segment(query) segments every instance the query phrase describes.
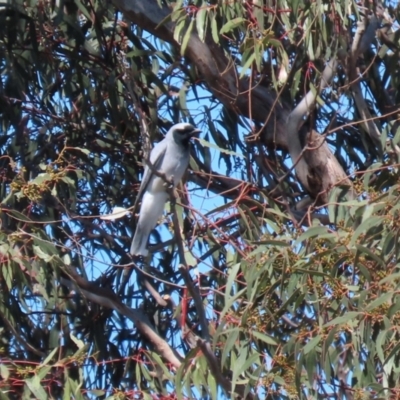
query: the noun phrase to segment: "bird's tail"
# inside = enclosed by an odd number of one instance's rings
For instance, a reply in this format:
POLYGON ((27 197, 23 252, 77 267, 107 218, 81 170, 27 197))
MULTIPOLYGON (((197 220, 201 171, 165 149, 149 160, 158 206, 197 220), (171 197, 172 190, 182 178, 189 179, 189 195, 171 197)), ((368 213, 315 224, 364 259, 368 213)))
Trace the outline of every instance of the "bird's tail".
POLYGON ((148 251, 146 248, 148 239, 148 235, 144 235, 140 232, 143 231, 137 227, 131 246, 130 250, 130 254, 133 255, 140 255, 144 257, 148 256, 148 251))

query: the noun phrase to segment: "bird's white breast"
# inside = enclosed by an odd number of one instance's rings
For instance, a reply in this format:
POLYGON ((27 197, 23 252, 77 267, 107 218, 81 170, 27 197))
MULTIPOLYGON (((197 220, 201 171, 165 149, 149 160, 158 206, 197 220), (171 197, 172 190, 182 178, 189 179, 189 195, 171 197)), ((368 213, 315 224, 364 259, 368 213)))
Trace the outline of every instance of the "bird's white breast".
MULTIPOLYGON (((183 154, 181 148, 173 143, 168 143, 167 149, 163 157, 162 163, 159 169, 159 171, 163 173, 169 182, 173 179, 174 184, 175 188, 181 180, 184 173, 188 166, 189 160, 189 154, 183 154)), ((153 176, 149 184, 148 190, 152 192, 166 191, 166 183, 164 179, 153 174, 153 176)))

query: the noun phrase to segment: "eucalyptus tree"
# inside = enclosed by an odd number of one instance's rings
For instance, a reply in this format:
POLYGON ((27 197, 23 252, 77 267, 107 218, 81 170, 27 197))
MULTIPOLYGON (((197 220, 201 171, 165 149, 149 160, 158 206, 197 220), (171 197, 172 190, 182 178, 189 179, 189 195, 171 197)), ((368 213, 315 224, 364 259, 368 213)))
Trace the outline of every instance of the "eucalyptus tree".
POLYGON ((0 2, 0 67, 1 275, 0 279, 1 399, 28 398, 255 398, 373 398, 398 396, 399 364, 399 199, 400 9, 394 2, 275 0, 190 1, 148 0, 77 0, 73 1, 13 0, 0 2), (188 122, 200 128, 204 134, 193 143, 189 171, 176 191, 166 187, 171 197, 166 213, 151 236, 148 257, 130 257, 129 248, 138 218, 132 211, 151 147, 177 122, 188 122))

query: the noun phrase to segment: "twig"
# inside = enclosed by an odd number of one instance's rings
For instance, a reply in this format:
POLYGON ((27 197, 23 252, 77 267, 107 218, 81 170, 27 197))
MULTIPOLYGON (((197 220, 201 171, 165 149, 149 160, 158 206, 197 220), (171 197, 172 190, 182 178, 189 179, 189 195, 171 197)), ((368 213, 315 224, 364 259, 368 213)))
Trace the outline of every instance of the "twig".
POLYGON ((179 269, 190 293, 194 301, 199 317, 203 336, 206 341, 210 341, 210 336, 208 326, 208 324, 204 310, 203 302, 200 294, 198 289, 193 284, 192 280, 188 271, 188 267, 182 264, 179 269))
POLYGON ((144 275, 142 270, 138 270, 137 272, 141 281, 143 282, 143 285, 148 291, 157 303, 158 305, 162 307, 166 307, 168 303, 167 303, 153 286, 150 282, 148 278, 144 275))

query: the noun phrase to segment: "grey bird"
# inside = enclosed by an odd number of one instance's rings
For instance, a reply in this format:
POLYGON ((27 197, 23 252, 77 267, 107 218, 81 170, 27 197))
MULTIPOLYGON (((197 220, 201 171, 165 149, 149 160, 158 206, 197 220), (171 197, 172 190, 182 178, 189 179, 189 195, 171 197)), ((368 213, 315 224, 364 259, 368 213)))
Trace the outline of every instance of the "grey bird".
MULTIPOLYGON (((147 256, 148 252, 147 247, 146 249, 149 236, 163 212, 165 204, 168 199, 167 184, 163 178, 153 173, 150 167, 146 165, 143 177, 135 204, 134 211, 140 199, 143 195, 139 218, 130 251, 131 255, 136 255, 147 256)), ((168 182, 172 180, 175 188, 179 182, 188 166, 190 157, 190 139, 201 131, 190 124, 186 123, 178 123, 170 128, 164 139, 155 146, 151 152, 149 160, 154 169, 165 176, 168 182)))

